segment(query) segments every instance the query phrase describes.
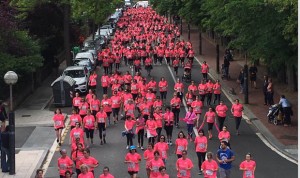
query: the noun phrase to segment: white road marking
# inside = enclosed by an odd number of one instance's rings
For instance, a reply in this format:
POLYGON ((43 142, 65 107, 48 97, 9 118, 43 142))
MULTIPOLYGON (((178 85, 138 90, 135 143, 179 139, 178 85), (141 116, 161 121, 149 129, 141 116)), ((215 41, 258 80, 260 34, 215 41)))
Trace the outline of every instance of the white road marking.
POLYGON ((269 143, 269 141, 267 141, 261 133, 256 133, 256 134, 262 141, 265 145, 278 154, 282 157, 293 163, 298 165, 298 162, 290 158, 281 152, 269 143))

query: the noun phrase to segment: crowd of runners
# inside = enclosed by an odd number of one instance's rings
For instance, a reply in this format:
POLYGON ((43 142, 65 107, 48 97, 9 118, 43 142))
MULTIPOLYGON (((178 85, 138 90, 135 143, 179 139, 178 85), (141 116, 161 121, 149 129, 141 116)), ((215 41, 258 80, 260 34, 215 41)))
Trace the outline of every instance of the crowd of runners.
MULTIPOLYGON (((199 169, 199 174, 203 174, 205 178, 216 178, 218 170, 220 178, 230 178, 231 163, 236 159, 230 144, 230 134, 224 122, 228 109, 234 115, 236 134, 240 135, 239 128, 242 119, 243 105, 237 100, 229 108, 221 99, 221 85, 219 81, 214 82, 208 78, 209 66, 205 62, 201 65, 202 81, 198 85, 192 79, 187 91, 184 91, 184 83, 178 78, 172 91, 168 90, 169 85, 167 80, 162 76, 158 82, 151 75, 151 70, 157 65, 167 64, 174 68, 174 72, 178 76, 178 68, 193 67, 194 51, 191 43, 179 39, 180 31, 176 25, 168 23, 166 18, 157 14, 153 9, 139 7, 126 9, 117 24, 117 30, 107 49, 99 52, 98 58, 101 69, 103 68, 103 74, 100 78, 94 71, 90 76, 88 94, 81 98, 78 92, 73 99, 73 110, 70 119, 71 129, 70 133, 71 153, 69 158, 65 149, 60 150, 61 156, 58 160, 59 173, 61 177, 68 177, 76 168, 76 173, 79 178, 88 178, 95 177, 93 170, 99 166, 98 161, 91 154, 89 148, 94 142, 94 131, 98 130, 100 142, 94 144, 106 144, 106 130, 108 125, 125 123, 121 134, 126 138, 126 148, 129 152, 124 157, 124 162, 128 168, 128 173, 132 178, 136 178, 140 169, 139 165, 142 160, 146 160, 146 169, 147 175, 142 175, 138 177, 159 178, 168 178, 169 176, 166 172, 166 163, 170 155, 169 147, 174 145, 177 158, 175 165, 178 178, 192 178, 191 169, 199 169), (207 152, 208 140, 213 138, 212 131, 214 125, 218 132, 217 136, 220 141, 220 148, 217 153, 207 152), (198 158, 197 166, 188 158, 187 153, 188 144, 194 144, 195 150, 198 158), (187 132, 181 131, 174 138, 173 133, 173 127, 177 127, 180 120, 186 123, 187 132), (178 118, 184 101, 189 109, 184 118, 178 118), (101 84, 103 96, 96 96, 97 83, 101 84), (120 64, 128 66, 128 71, 123 74, 119 71, 120 64), (206 138, 203 128, 207 122, 208 136, 206 138), (142 67, 147 71, 148 77, 141 74, 142 67), (202 113, 203 106, 210 108, 206 113, 202 113), (167 95, 173 95, 172 100, 167 100, 167 95), (137 139, 138 145, 133 145, 133 139, 137 139), (137 149, 144 150, 143 154, 137 153, 137 149), (135 72, 134 77, 130 72, 132 68, 135 72), (198 133, 196 137, 193 128, 197 129, 198 133), (218 106, 212 108, 212 104, 218 106), (146 136, 147 141, 143 142, 146 136)), ((240 166, 244 178, 253 178, 256 166, 249 152, 240 166)), ((61 145, 61 132, 64 127, 64 118, 60 109, 57 109, 53 118, 58 144, 61 145)), ((104 167, 100 178, 112 178, 108 167, 104 167)))

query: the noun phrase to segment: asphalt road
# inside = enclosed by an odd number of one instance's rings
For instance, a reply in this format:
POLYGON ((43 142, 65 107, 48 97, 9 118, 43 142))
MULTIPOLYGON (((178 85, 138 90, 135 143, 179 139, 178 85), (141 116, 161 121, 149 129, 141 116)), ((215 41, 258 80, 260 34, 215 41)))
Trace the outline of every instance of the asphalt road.
MULTIPOLYGON (((269 148, 258 138, 256 129, 249 123, 247 123, 243 120, 240 127, 240 131, 241 135, 237 136, 235 134, 234 121, 229 111, 225 123, 231 133, 231 143, 232 149, 235 153, 236 159, 233 163, 232 172, 232 178, 242 177, 242 171, 239 170, 239 165, 244 159, 246 153, 250 152, 257 164, 257 168, 255 172, 256 177, 263 178, 279 178, 286 177, 293 178, 297 177, 297 165, 290 162, 277 154, 269 148)), ((107 128, 107 144, 101 146, 98 135, 95 135, 94 143, 91 147, 91 155, 95 157, 99 162, 99 167, 95 171, 95 177, 99 176, 104 166, 108 166, 110 168, 110 172, 117 178, 129 178, 127 171, 127 166, 123 163, 125 154, 129 151, 125 149, 126 145, 126 138, 121 136, 121 133, 124 129, 124 121, 119 121, 117 125, 112 125, 107 128)), ((174 80, 166 64, 160 65, 155 65, 151 73, 155 80, 158 82, 162 76, 165 77, 169 84, 168 93, 168 100, 170 100, 173 90, 174 80)), ((166 165, 168 174, 173 178, 176 178, 176 172, 175 163, 177 159, 176 155, 174 153, 174 145, 170 147, 169 158, 166 165)), ((51 161, 45 177, 58 177, 57 164, 57 160, 60 155, 58 151, 56 151, 51 161)), ((197 159, 193 144, 189 141, 188 152, 188 157, 193 161, 194 167, 192 170, 192 177, 204 177, 199 175, 198 176, 197 159)), ((213 132, 214 138, 208 142, 208 150, 216 153, 219 145, 219 141, 217 138, 217 130, 214 128, 213 132)), ((192 72, 192 79, 198 84, 202 77, 200 74, 200 65, 195 61, 192 72)), ((177 134, 181 129, 187 134, 186 125, 181 120, 179 129, 174 128, 173 135, 173 144, 177 136, 177 134)), ((140 171, 138 175, 141 178, 146 178, 145 161, 143 160, 140 165, 140 171)), ((69 132, 68 132, 62 145, 62 148, 66 148, 70 154, 69 137, 69 132)), ((222 99, 230 109, 231 104, 225 96, 221 95, 222 99)), ((98 83, 97 90, 97 95, 102 97, 102 90, 98 83)), ((184 117, 185 113, 185 109, 182 105, 180 114, 180 118, 184 117)), ((67 108, 62 108, 63 112, 70 114, 72 109, 69 107, 67 108)), ((122 73, 130 69, 126 66, 122 66, 121 69, 122 73)), ((179 78, 181 78, 183 71, 182 67, 179 70, 179 78)), ((97 69, 98 76, 101 76, 103 70, 97 69)), ((203 113, 207 112, 207 107, 205 104, 203 113)), ((141 75, 146 76, 146 71, 143 70, 141 75)), ((134 141, 134 144, 137 145, 137 137, 134 141)), ((187 91, 188 83, 184 83, 187 91)), ((138 150, 138 153, 143 154, 143 151, 138 150)), ((206 132, 207 130, 206 124, 204 128, 206 132)), ((163 129, 163 134, 166 134, 163 129)), ((54 109, 52 106, 50 110, 54 109)))

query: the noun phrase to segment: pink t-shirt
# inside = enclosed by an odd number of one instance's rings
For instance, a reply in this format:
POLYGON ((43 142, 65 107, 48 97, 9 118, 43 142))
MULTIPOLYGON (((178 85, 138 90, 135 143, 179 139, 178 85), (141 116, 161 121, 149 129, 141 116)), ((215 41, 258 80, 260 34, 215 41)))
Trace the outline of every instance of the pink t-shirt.
POLYGON ((81 173, 78 175, 78 178, 94 178, 94 176, 92 172, 89 172, 85 174, 81 173))
POLYGON ((207 138, 204 136, 197 136, 194 141, 196 150, 196 152, 205 152, 207 151, 206 146, 207 148, 207 138))
POLYGON ((169 178, 169 175, 168 174, 162 175, 161 174, 156 177, 157 178, 169 178))
POLYGON ((65 173, 67 170, 71 172, 72 174, 72 168, 67 168, 73 165, 73 161, 67 156, 64 158, 60 157, 58 160, 58 164, 59 172, 60 175, 65 175, 65 173))
POLYGON ((226 113, 228 109, 228 107, 227 106, 223 104, 224 105, 219 105, 216 107, 216 111, 219 117, 226 117, 226 113))
POLYGON ((134 124, 135 126, 136 121, 132 120, 126 120, 125 123, 126 128, 129 130, 133 129, 134 124))
POLYGON ((147 149, 144 153, 143 155, 145 160, 146 160, 146 168, 149 168, 149 164, 150 162, 154 157, 154 149, 151 150, 151 151, 147 149))
POLYGON ((236 117, 242 117, 243 105, 239 103, 240 104, 233 104, 231 109, 233 113, 233 116, 236 117))
POLYGON ((220 141, 229 141, 230 137, 230 132, 226 131, 227 132, 222 131, 220 132, 219 133, 218 137, 220 141))
POLYGON ((131 154, 133 153, 127 153, 125 157, 126 162, 127 161, 132 161, 128 163, 127 162, 128 167, 128 171, 134 171, 138 172, 139 170, 139 161, 141 160, 141 156, 137 153, 131 154))
POLYGON ((160 174, 159 169, 159 167, 164 166, 165 166, 164 161, 163 163, 162 159, 159 158, 158 160, 152 159, 149 163, 149 167, 151 170, 150 174, 150 178, 155 178, 160 174))
POLYGON ((240 168, 245 168, 248 170, 244 171, 243 172, 243 178, 255 178, 254 174, 254 170, 256 166, 256 162, 252 160, 249 161, 249 162, 245 160, 246 161, 244 161, 240 164, 240 168))
POLYGON ((176 148, 177 148, 176 150, 176 154, 182 155, 182 151, 185 150, 187 150, 188 143, 187 139, 184 138, 180 139, 182 138, 177 138, 175 142, 176 148))
POLYGON ((215 121, 216 116, 215 112, 210 111, 212 112, 210 112, 209 110, 207 113, 206 111, 205 117, 207 118, 206 122, 209 123, 214 123, 215 121))
POLYGON ((211 161, 206 160, 202 163, 201 168, 202 169, 204 174, 204 178, 217 178, 217 172, 216 170, 218 169, 218 165, 216 161, 215 160, 211 160, 211 161))
POLYGON ((64 116, 61 114, 56 114, 53 116, 54 126, 55 129, 59 128, 63 128, 64 126, 64 116))
POLYGON ((82 121, 82 119, 80 115, 78 114, 72 114, 70 117, 70 124, 71 126, 75 126, 76 122, 77 122, 81 123, 82 121))
POLYGON ((167 143, 165 142, 157 142, 154 147, 154 151, 155 150, 159 151, 162 158, 162 159, 166 159, 167 157, 167 153, 169 149, 169 147, 167 143))
POLYGON ((88 115, 84 117, 83 122, 84 123, 84 127, 88 129, 94 129, 95 127, 95 117, 92 115, 88 115))
POLYGON ((180 178, 191 178, 191 173, 190 168, 194 167, 193 166, 193 165, 192 161, 188 158, 187 158, 184 160, 183 158, 179 158, 176 163, 176 167, 178 168, 177 177, 180 178))
POLYGON ((84 157, 80 159, 79 164, 81 166, 83 164, 87 165, 89 169, 89 171, 93 171, 94 169, 95 168, 91 166, 94 166, 98 164, 98 161, 93 157, 90 156, 87 158, 84 157))
POLYGON ((114 178, 114 176, 108 173, 108 175, 101 174, 99 177, 100 178, 114 178))

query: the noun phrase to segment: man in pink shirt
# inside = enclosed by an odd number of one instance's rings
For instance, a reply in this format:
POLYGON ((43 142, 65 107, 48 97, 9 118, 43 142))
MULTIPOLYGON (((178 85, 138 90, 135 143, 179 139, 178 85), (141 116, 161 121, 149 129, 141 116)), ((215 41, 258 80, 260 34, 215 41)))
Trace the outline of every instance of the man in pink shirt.
POLYGON ((103 174, 100 175, 99 178, 114 178, 114 177, 111 173, 110 175, 109 169, 106 165, 103 169, 103 174))

